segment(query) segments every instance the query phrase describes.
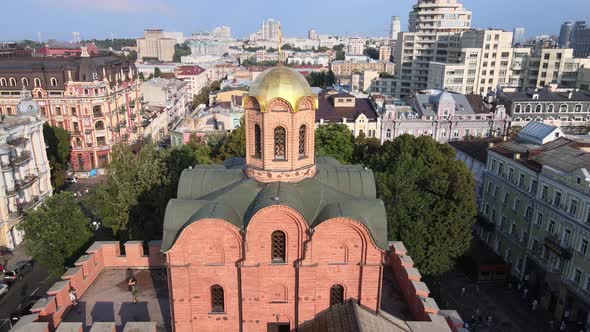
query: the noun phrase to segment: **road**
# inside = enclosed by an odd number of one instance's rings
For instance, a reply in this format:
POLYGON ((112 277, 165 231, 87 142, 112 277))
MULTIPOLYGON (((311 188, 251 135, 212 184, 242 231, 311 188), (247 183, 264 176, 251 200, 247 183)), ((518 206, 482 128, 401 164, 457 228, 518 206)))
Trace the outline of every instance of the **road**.
POLYGON ((46 292, 59 278, 48 278, 47 269, 39 264, 35 264, 32 271, 28 272, 23 278, 22 280, 18 280, 10 287, 8 292, 0 298, 0 332, 7 332, 10 328, 6 321, 2 321, 2 319, 8 319, 10 314, 15 311, 18 307, 28 296, 33 295, 44 296, 46 292))

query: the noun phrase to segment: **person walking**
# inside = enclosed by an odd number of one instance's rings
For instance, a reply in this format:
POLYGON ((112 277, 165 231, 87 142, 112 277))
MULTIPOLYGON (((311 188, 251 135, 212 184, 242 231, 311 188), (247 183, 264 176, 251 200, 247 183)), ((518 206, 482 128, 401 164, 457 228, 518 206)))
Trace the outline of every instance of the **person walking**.
POLYGON ((129 292, 130 292, 132 297, 133 303, 137 303, 137 281, 134 276, 131 276, 128 281, 128 286, 129 292))
POLYGON ((528 293, 528 289, 526 286, 523 290, 523 294, 522 298, 525 299, 526 299, 528 293))
POLYGON ((535 298, 532 302, 532 311, 535 311, 538 304, 538 300, 536 299, 535 298))
POLYGON ((76 291, 75 288, 71 288, 69 292, 69 297, 71 301, 74 308, 77 307, 78 304, 76 291))

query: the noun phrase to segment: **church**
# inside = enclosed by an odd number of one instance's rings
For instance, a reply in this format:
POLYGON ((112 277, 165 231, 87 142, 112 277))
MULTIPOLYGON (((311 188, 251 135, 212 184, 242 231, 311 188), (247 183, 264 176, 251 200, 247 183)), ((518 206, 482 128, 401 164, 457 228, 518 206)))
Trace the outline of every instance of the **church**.
POLYGON ((244 97, 246 144, 246 158, 231 158, 219 166, 200 165, 184 171, 180 179, 177 198, 169 202, 166 212, 162 250, 166 257, 172 321, 174 331, 292 331, 332 306, 351 300, 375 312, 379 311, 385 253, 388 248, 386 215, 383 202, 377 198, 373 172, 358 165, 342 165, 332 158, 314 157, 314 125, 318 99, 303 76, 290 68, 279 65, 260 74, 244 97))

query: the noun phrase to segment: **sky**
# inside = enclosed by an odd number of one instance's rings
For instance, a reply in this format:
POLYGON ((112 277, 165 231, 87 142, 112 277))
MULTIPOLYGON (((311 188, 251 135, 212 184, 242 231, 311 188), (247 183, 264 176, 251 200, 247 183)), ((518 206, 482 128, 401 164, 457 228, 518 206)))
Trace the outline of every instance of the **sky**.
MULTIPOLYGON (((4 14, 0 23, 0 40, 37 39, 40 31, 43 40, 54 39, 71 41, 73 31, 80 32, 83 39, 111 37, 111 32, 115 38, 135 38, 141 36, 144 28, 161 28, 171 31, 181 31, 188 35, 192 32, 212 30, 216 26, 225 25, 231 27, 233 37, 245 37, 259 29, 262 21, 270 17, 281 20, 283 34, 288 37, 306 36, 308 29, 315 28, 319 33, 346 36, 384 36, 388 35, 390 16, 396 15, 402 18, 402 30, 406 30, 408 14, 416 0, 300 0, 294 1, 246 0, 33 0, 1 0, 4 14)), ((561 23, 565 21, 584 20, 590 21, 590 0, 460 0, 468 10, 473 12, 472 27, 477 28, 491 27, 511 30, 515 27, 525 27, 527 37, 542 34, 558 34, 561 23)))

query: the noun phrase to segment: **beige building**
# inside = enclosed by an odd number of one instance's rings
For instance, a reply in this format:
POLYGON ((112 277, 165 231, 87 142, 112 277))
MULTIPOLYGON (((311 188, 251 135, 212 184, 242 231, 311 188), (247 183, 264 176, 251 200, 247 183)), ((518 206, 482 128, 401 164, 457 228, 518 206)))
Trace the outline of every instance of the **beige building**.
POLYGON ((362 136, 381 139, 381 120, 373 103, 369 98, 358 98, 350 94, 344 93, 338 93, 335 91, 329 91, 318 96, 319 107, 316 113, 316 128, 321 125, 332 123, 337 123, 346 125, 351 131, 354 137, 362 136))
POLYGON ((573 49, 545 48, 540 50, 539 54, 528 59, 527 72, 527 80, 524 87, 533 88, 541 88, 552 83, 557 83, 559 87, 570 88, 575 88, 578 72, 582 68, 590 68, 590 58, 574 58, 573 49))
POLYGON ((356 72, 361 73, 368 70, 376 71, 380 73, 383 72, 393 74, 395 66, 394 63, 387 61, 379 61, 359 62, 338 60, 336 61, 332 61, 331 65, 331 69, 336 76, 349 76, 356 72))
POLYGON ((172 62, 175 50, 176 39, 172 38, 167 38, 164 31, 160 29, 146 29, 144 32, 144 38, 137 38, 138 59, 142 60, 147 59, 155 59, 166 62, 172 62))
POLYGON ((43 121, 38 104, 32 100, 30 92, 25 90, 21 94, 21 100, 17 107, 16 116, 6 116, 0 124, 0 161, 2 176, 0 180, 0 195, 2 199, 0 206, 0 246, 13 248, 23 241, 23 233, 15 228, 22 219, 25 212, 38 206, 44 198, 52 194, 52 189, 50 181, 50 168, 47 156, 43 134, 43 121))
POLYGON ((395 50, 396 67, 395 71, 396 79, 396 97, 404 97, 417 90, 423 90, 427 88, 429 66, 430 62, 448 62, 448 59, 459 58, 454 54, 449 50, 459 41, 453 35, 470 29, 471 17, 471 12, 463 8, 463 5, 454 0, 418 0, 409 16, 409 32, 400 33, 395 50))
POLYGON ((391 46, 387 45, 384 45, 379 47, 379 60, 384 61, 390 61, 392 53, 391 50, 391 46))

